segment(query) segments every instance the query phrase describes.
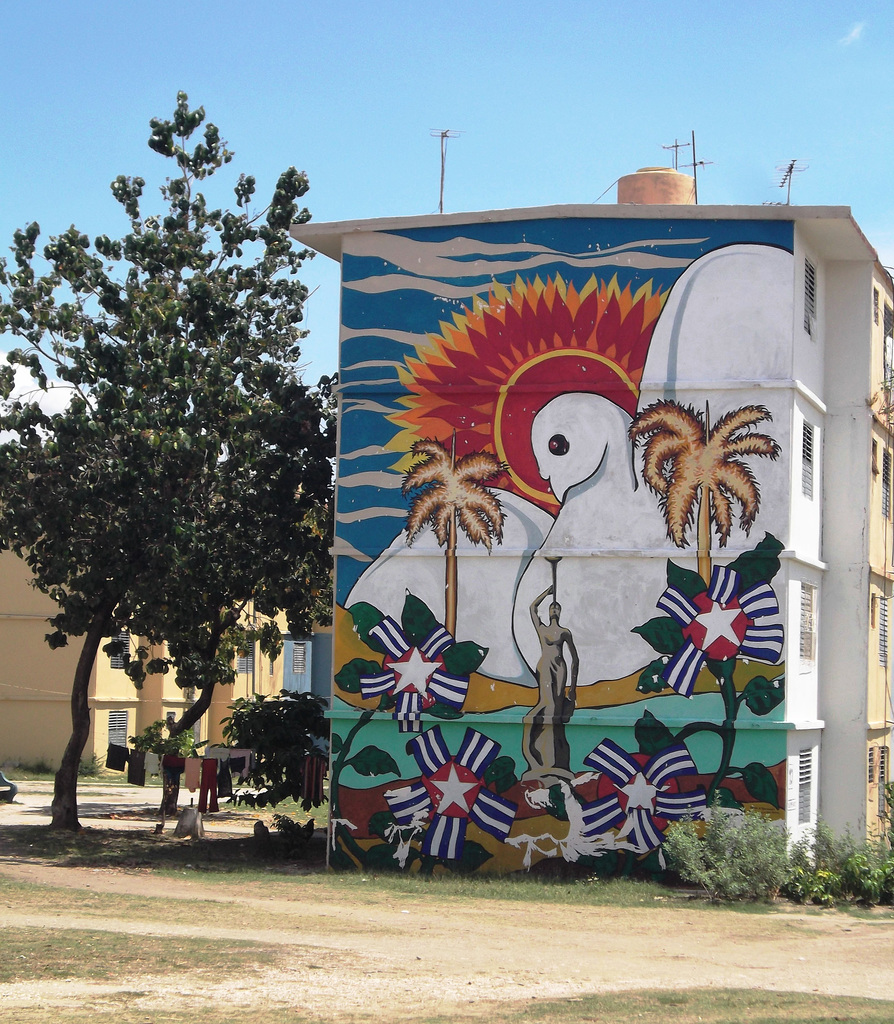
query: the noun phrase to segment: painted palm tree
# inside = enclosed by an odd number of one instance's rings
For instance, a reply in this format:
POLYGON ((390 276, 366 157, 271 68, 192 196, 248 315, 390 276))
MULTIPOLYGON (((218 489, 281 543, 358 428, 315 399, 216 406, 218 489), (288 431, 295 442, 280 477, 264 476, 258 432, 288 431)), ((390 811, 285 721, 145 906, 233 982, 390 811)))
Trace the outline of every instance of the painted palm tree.
POLYGON ((504 466, 496 455, 486 452, 474 452, 455 459, 455 437, 450 451, 438 441, 426 439, 415 442, 411 451, 421 459, 405 474, 402 492, 406 497, 416 491, 412 499, 407 519, 408 545, 427 523, 431 523, 439 543, 446 546, 445 627, 451 635, 456 636, 457 594, 457 564, 456 555, 457 525, 475 543, 482 543, 490 552, 493 538, 501 542, 504 516, 499 500, 482 484, 502 473, 504 466))
POLYGON ((697 546, 699 574, 708 583, 711 571, 710 558, 711 524, 713 520, 721 547, 726 544, 732 528, 734 501, 741 506, 740 525, 747 535, 760 509, 760 493, 754 474, 743 459, 754 455, 776 459, 780 453, 779 445, 770 436, 750 430, 756 424, 773 417, 764 406, 745 406, 726 414, 711 427, 708 406, 703 414, 674 402, 660 401, 643 410, 631 424, 629 435, 633 441, 644 440, 643 480, 659 497, 669 537, 679 547, 687 546, 686 531, 696 519, 695 507, 698 500, 697 546))

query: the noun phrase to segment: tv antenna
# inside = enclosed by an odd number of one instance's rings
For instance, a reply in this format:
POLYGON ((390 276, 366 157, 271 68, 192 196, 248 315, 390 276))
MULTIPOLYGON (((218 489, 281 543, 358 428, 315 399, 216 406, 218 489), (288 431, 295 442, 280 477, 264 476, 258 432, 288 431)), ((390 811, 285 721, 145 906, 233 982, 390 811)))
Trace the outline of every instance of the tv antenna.
POLYGON ((662 145, 662 149, 667 150, 674 150, 673 165, 674 170, 678 170, 679 150, 682 148, 688 148, 691 143, 683 143, 675 138, 674 143, 670 145, 662 145))
POLYGON ((779 188, 787 188, 787 194, 785 206, 790 204, 791 187, 793 176, 800 173, 808 169, 809 165, 803 164, 797 159, 792 159, 786 163, 777 166, 776 171, 781 176, 777 184, 779 188))
POLYGON ((462 134, 462 131, 446 129, 443 130, 433 129, 429 131, 431 136, 440 138, 440 178, 439 201, 439 213, 443 214, 443 202, 445 173, 446 151, 446 144, 448 139, 455 138, 462 134))
POLYGON ((696 140, 694 130, 691 130, 691 139, 692 163, 684 166, 692 168, 694 185, 694 201, 697 206, 698 202, 698 184, 697 173, 699 167, 703 168, 714 163, 711 161, 698 160, 696 156, 696 140))

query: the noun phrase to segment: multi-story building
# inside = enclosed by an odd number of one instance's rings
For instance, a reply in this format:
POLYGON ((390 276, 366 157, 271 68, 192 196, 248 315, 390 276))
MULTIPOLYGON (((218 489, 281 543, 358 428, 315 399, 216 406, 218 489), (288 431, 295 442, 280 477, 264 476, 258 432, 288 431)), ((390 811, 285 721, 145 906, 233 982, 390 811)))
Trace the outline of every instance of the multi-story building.
MULTIPOLYGON (((70 699, 75 666, 81 644, 76 638, 65 648, 51 650, 45 642, 49 617, 56 613, 53 602, 31 586, 27 565, 9 551, 0 553, 0 642, 7 654, 0 669, 0 765, 32 764, 41 761, 57 767, 71 732, 70 699)), ((175 673, 149 675, 139 691, 124 671, 124 659, 99 652, 89 684, 91 730, 83 758, 104 761, 109 742, 126 746, 127 739, 156 721, 165 721, 171 713, 178 719, 195 698, 194 692, 177 686, 175 673)), ((274 661, 264 656, 257 645, 237 660, 235 685, 217 687, 209 709, 195 728, 196 739, 214 744, 222 742, 222 722, 234 700, 257 693, 268 695, 287 689, 302 692, 312 690, 313 646, 310 638, 295 639, 284 633, 283 650, 274 661)), ((124 642, 136 642, 122 633, 124 642)))
POLYGON ((332 799, 335 865, 432 865, 513 869, 556 858, 613 871, 630 859, 658 867, 667 822, 720 805, 732 813, 756 806, 800 834, 821 816, 836 829, 877 830, 892 727, 888 640, 892 536, 890 394, 893 283, 846 207, 694 206, 683 175, 651 170, 622 181, 619 205, 555 207, 295 226, 294 236, 341 263, 340 422, 336 511, 332 799))

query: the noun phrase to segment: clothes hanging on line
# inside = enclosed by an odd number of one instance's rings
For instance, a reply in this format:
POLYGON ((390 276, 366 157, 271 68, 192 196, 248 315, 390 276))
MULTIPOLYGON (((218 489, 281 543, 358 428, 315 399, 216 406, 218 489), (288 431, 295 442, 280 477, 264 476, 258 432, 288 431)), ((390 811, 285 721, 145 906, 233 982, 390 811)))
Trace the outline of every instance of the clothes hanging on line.
POLYGON ((195 757, 186 757, 185 764, 183 783, 190 792, 194 792, 198 789, 200 784, 202 759, 195 757))
POLYGON ((127 747, 110 743, 107 751, 106 768, 118 771, 124 771, 127 765, 129 752, 127 747))
POLYGON ((169 816, 176 814, 179 795, 180 779, 184 769, 185 758, 175 755, 163 755, 162 764, 164 795, 164 813, 169 816))
POLYGON ((133 750, 129 752, 127 779, 128 783, 140 786, 145 786, 146 771, 145 770, 145 763, 146 757, 145 752, 133 750))
POLYGON ((327 770, 327 760, 319 755, 312 753, 305 756, 300 792, 302 808, 306 811, 323 803, 324 797, 324 781, 327 770))
POLYGON ((218 762, 213 758, 203 758, 201 762, 201 770, 199 804, 199 811, 203 813, 208 812, 215 812, 219 811, 217 782, 218 762))
POLYGON ((229 758, 218 760, 219 766, 217 776, 217 789, 219 798, 231 798, 233 795, 233 789, 229 758))

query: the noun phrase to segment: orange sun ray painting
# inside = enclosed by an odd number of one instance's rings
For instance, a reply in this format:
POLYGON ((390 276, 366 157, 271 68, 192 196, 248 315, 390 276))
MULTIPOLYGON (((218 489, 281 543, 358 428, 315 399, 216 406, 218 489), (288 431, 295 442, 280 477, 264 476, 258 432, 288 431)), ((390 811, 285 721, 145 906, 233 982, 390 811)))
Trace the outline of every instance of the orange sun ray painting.
POLYGON ((600 394, 634 417, 646 353, 667 293, 653 287, 651 279, 634 292, 629 285, 622 289, 615 276, 607 283, 592 276, 579 291, 559 275, 525 283, 518 277, 512 287, 495 284, 486 299, 477 299, 450 323, 442 322, 440 333, 428 335, 399 370, 400 380, 409 393, 398 401, 406 408, 388 417, 400 430, 388 445, 403 455, 394 468, 406 470, 413 458, 408 454, 416 440, 454 438, 457 458, 475 452, 492 452, 507 468, 493 483, 555 512, 560 505, 539 473, 531 444, 531 428, 535 414, 551 399, 567 391, 600 394))

